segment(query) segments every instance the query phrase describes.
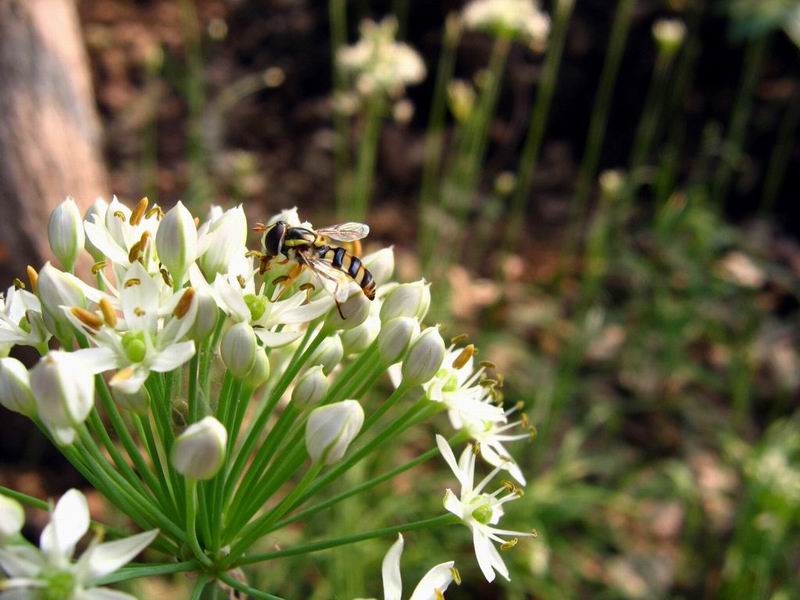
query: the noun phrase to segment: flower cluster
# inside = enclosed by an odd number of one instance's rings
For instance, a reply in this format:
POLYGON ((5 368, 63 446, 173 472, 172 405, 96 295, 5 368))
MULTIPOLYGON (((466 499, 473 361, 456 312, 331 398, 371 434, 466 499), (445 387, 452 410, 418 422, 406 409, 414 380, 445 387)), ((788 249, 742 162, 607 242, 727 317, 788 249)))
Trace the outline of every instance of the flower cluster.
POLYGON ((539 9, 535 0, 473 0, 463 10, 462 17, 465 24, 468 28, 488 31, 495 35, 517 39, 529 43, 535 47, 540 47, 546 42, 550 28, 550 18, 539 9))
MULTIPOLYGON (((89 528, 89 517, 84 496, 72 490, 59 501, 37 551, 19 536, 24 514, 16 503, 0 494, 0 566, 9 578, 0 582, 3 595, 34 589, 44 598, 88 599, 117 596, 96 586, 149 545, 167 558, 153 567, 158 573, 197 572, 195 598, 211 583, 260 597, 243 579, 243 566, 381 536, 461 521, 472 532, 478 564, 488 580, 508 573, 492 542, 508 547, 515 542, 499 536, 528 536, 498 528, 504 503, 519 496, 526 479, 505 444, 531 436, 526 418, 512 419, 521 407, 503 408, 502 379, 490 362, 476 363, 476 348, 458 339, 446 344, 437 326, 422 326, 432 301, 429 282, 394 283, 394 254, 390 247, 358 258, 353 247, 300 220, 296 209, 286 210, 256 228, 265 231, 259 248, 247 249, 248 222, 241 206, 224 211, 214 206, 202 224, 181 202, 166 212, 144 199, 131 209, 114 198, 109 204, 99 199, 83 217, 69 198, 53 213, 48 230, 51 248, 59 263, 28 270, 28 285, 18 280, 4 295, 0 320, 0 404, 32 419, 93 486, 145 533, 108 543, 93 542, 76 563, 72 559, 76 544, 89 528), (460 498, 448 491, 441 516, 275 552, 256 552, 260 539, 387 480, 383 473, 325 502, 312 502, 317 495, 377 449, 396 441, 404 432, 446 412, 454 432, 451 444, 470 442, 457 463, 445 438, 423 455, 393 469, 393 477, 442 453, 461 484, 460 498), (35 348, 42 357, 30 370, 8 353, 18 344, 35 348), (84 249, 94 259, 92 285, 74 274, 84 249), (382 374, 388 373, 396 388, 387 398, 369 400, 382 374), (483 490, 500 469, 515 479, 491 494, 483 490), (494 469, 482 483, 472 484, 478 455, 494 469), (274 237, 276 232, 303 244, 291 245, 274 237)), ((411 598, 440 598, 451 582, 461 579, 451 560, 435 566, 418 585, 411 598)), ((400 536, 383 563, 385 598, 401 598, 399 559, 403 542, 400 536)), ((113 574, 113 582, 145 575, 151 567, 139 564, 113 574)), ((344 237, 369 230, 358 224, 342 229, 344 237)))
POLYGON ((365 19, 360 28, 361 38, 353 45, 341 49, 337 56, 338 65, 355 80, 355 89, 361 94, 367 96, 377 93, 385 94, 393 97, 401 95, 407 86, 420 83, 426 76, 425 64, 417 51, 405 43, 396 41, 398 24, 396 18, 388 17, 378 23, 365 19))

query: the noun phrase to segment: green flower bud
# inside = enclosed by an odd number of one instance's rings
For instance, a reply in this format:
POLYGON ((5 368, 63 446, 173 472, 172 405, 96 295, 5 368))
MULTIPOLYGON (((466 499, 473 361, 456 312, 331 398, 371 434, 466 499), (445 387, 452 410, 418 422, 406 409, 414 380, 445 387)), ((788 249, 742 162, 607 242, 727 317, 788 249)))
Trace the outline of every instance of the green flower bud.
POLYGON ((79 254, 84 247, 85 235, 81 215, 76 203, 72 198, 67 198, 52 211, 48 225, 48 237, 50 246, 53 253, 58 259, 65 270, 72 271, 79 254))
POLYGON ((240 379, 245 378, 252 368, 256 360, 257 338, 251 326, 247 323, 242 322, 234 325, 224 334, 221 345, 221 353, 223 361, 233 377, 240 379))
POLYGON ((299 379, 292 393, 292 402, 301 407, 314 405, 319 403, 326 395, 329 387, 329 383, 321 365, 317 365, 307 370, 299 379))
POLYGON ((353 399, 316 408, 311 413, 307 421, 305 439, 307 451, 313 462, 321 461, 326 465, 330 465, 340 460, 344 455, 349 445, 355 438, 359 432, 364 422, 364 411, 358 402, 353 399))
POLYGON ((174 442, 172 453, 172 464, 177 471, 189 479, 198 480, 207 480, 215 476, 221 467, 224 461, 227 442, 227 432, 225 428, 218 420, 210 415, 200 421, 188 427, 174 442))
POLYGON ((203 289, 195 289, 194 301, 197 305, 197 311, 194 323, 187 336, 198 344, 208 338, 213 332, 216 326, 219 313, 219 308, 216 301, 213 296, 203 289))

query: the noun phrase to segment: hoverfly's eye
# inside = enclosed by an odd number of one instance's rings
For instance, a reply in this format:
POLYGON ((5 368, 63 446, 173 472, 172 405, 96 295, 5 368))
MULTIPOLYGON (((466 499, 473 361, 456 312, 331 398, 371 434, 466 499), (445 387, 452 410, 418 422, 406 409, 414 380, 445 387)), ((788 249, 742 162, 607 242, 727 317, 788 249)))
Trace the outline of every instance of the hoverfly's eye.
POLYGON ((276 256, 280 254, 282 247, 286 231, 286 224, 282 222, 277 222, 266 231, 264 235, 264 247, 267 254, 271 256, 276 256))

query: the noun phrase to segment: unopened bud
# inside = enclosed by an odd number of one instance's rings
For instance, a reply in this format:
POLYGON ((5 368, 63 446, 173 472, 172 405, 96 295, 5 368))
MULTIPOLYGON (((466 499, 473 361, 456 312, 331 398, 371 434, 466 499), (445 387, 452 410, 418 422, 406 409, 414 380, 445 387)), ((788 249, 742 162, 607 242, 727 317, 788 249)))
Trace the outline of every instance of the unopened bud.
POLYGON ((445 345, 437 327, 429 327, 423 331, 412 344, 403 362, 402 369, 402 379, 404 383, 415 385, 423 384, 430 380, 440 369, 446 353, 445 345))
POLYGON ((342 342, 338 335, 331 335, 322 342, 308 360, 308 364, 317 365, 321 365, 325 374, 328 375, 342 360, 344 353, 342 342))
POLYGON ((21 505, 16 501, 4 495, 0 494, 0 544, 3 544, 20 533, 24 524, 25 518, 25 514, 21 505))
POLYGON ((391 246, 377 251, 365 256, 362 260, 364 266, 368 269, 377 285, 382 285, 390 281, 395 269, 395 260, 393 246, 391 246))
POLYGON ((70 325, 67 316, 63 313, 62 306, 79 307, 86 308, 86 299, 78 279, 72 275, 58 270, 48 262, 39 273, 37 285, 37 293, 41 303, 48 328, 60 338, 64 339, 71 337, 70 325))
POLYGON ((653 24, 652 33, 661 51, 670 55, 674 55, 681 46, 686 35, 686 27, 684 23, 677 19, 659 19, 653 24))
POLYGON ((84 247, 85 237, 81 215, 76 203, 72 198, 67 198, 52 211, 48 225, 48 237, 51 249, 66 271, 72 271, 79 254, 84 247))
POLYGON ((381 323, 380 318, 376 315, 371 315, 359 326, 343 332, 341 338, 346 355, 351 355, 360 353, 367 349, 377 337, 381 327, 381 323))
POLYGON ((363 323, 370 313, 371 302, 359 288, 352 293, 346 301, 333 308, 329 313, 326 319, 326 326, 332 330, 351 329, 363 323))
POLYGON ((384 364, 389 365, 396 363, 403 358, 411 343, 420 334, 420 326, 418 320, 412 317, 397 317, 384 323, 377 337, 379 353, 384 364))
POLYGON ((386 322, 397 317, 415 317, 420 320, 424 318, 428 311, 431 301, 430 284, 421 279, 420 281, 398 285, 387 295, 380 312, 381 321, 386 322))
POLYGON ((75 428, 85 421, 92 409, 94 400, 94 377, 90 369, 72 354, 64 351, 51 351, 41 359, 30 372, 31 387, 36 401, 38 415, 60 443, 69 444, 74 440, 75 428))
POLYGON ((210 415, 200 421, 189 426, 174 442, 172 453, 172 463, 175 469, 188 479, 197 480, 206 480, 214 477, 221 467, 224 461, 227 442, 227 432, 225 428, 218 420, 210 415))
MULTIPOLYGON (((106 213, 108 209, 108 204, 103 198, 99 197, 95 201, 86 212, 84 216, 85 221, 92 223, 104 223, 106 217, 106 213)), ((89 237, 85 238, 85 248, 92 257, 94 261, 101 261, 107 258, 105 254, 95 246, 89 237)))
POLYGON ((269 379, 270 371, 270 365, 268 357, 263 347, 258 346, 255 355, 255 360, 253 366, 244 378, 243 382, 246 387, 255 390, 269 379))
POLYGON ((308 419, 305 438, 306 446, 309 455, 314 462, 322 461, 326 465, 330 465, 340 460, 344 455, 349 445, 359 433, 364 421, 364 411, 358 402, 353 399, 320 407, 313 410, 308 419))
POLYGON ((194 323, 188 335, 188 337, 198 343, 208 338, 212 333, 216 326, 219 313, 219 308, 216 301, 212 295, 203 289, 196 289, 195 294, 194 301, 197 305, 197 311, 194 323))
POLYGON ((29 373, 23 364, 15 358, 8 357, 0 359, 0 404, 12 411, 31 417, 36 414, 36 402, 30 384, 29 373))
POLYGON ((251 326, 247 323, 242 322, 234 325, 224 334, 221 345, 221 353, 222 359, 232 376, 238 379, 244 378, 251 370, 256 359, 257 338, 251 326))
POLYGON ((173 208, 169 210, 159 224, 156 236, 156 246, 159 259, 168 270, 175 282, 181 282, 188 268, 196 258, 197 248, 197 231, 193 217, 187 208, 179 201, 173 208))
POLYGON ((292 402, 301 407, 314 405, 319 403, 327 393, 329 385, 321 365, 317 365, 307 370, 299 379, 292 393, 292 402))

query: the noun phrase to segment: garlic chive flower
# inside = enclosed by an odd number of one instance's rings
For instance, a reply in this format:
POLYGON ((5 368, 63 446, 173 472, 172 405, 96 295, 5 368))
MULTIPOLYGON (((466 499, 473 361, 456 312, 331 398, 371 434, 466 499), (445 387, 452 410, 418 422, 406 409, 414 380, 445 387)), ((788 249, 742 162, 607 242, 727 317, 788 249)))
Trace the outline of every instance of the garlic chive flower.
POLYGON ((522 496, 522 491, 511 484, 504 484, 491 493, 483 492, 501 468, 497 467, 479 483, 474 482, 476 453, 472 447, 466 447, 457 461, 447 441, 438 434, 435 439, 440 452, 461 485, 460 493, 457 497, 451 490, 447 488, 443 504, 445 508, 460 519, 472 532, 475 553, 479 566, 487 581, 492 582, 495 578, 495 571, 510 581, 508 569, 494 545, 496 543, 504 547, 515 544, 518 537, 534 537, 536 533, 507 530, 496 527, 504 514, 503 505, 522 496), (509 540, 500 536, 512 536, 509 540))
POLYGON ((159 260, 168 270, 174 281, 181 282, 189 267, 194 261, 196 257, 198 237, 195 223, 191 214, 182 203, 178 202, 173 208, 168 211, 158 225, 156 236, 156 246, 159 260))
MULTIPOLYGON (((448 561, 436 565, 425 574, 412 593, 408 600, 442 600, 447 589, 457 575, 454 565, 454 561, 448 561)), ((404 545, 404 539, 402 534, 398 534, 398 539, 390 548, 382 561, 382 575, 384 594, 384 600, 402 600, 402 581, 400 567, 400 560, 404 545)))
POLYGON ((391 365, 402 359, 411 344, 420 334, 420 327, 419 322, 416 318, 408 317, 397 317, 385 322, 384 322, 377 338, 378 349, 382 360, 386 365, 391 365))
POLYGON ((385 322, 397 317, 413 317, 420 320, 424 319, 429 309, 431 302, 430 284, 424 280, 397 285, 386 295, 380 310, 380 319, 385 322))
POLYGON ((0 568, 9 578, 0 581, 0 597, 15 600, 29 599, 88 600, 136 600, 134 596, 95 585, 97 580, 116 571, 132 560, 154 541, 159 532, 154 530, 109 542, 92 541, 79 559, 74 562, 73 557, 77 543, 89 531, 90 519, 87 501, 81 492, 73 489, 65 493, 54 507, 49 524, 42 531, 38 549, 28 545, 8 545, 0 547, 0 568))
POLYGON ((12 286, 7 291, 4 297, 0 292, 0 347, 17 345, 39 347, 47 343, 52 336, 45 324, 42 312, 41 304, 37 296, 23 289, 17 289, 12 286))
POLYGON ((425 78, 426 69, 421 57, 413 48, 404 43, 396 41, 398 22, 392 17, 387 17, 379 23, 366 19, 360 26, 360 39, 356 44, 340 49, 336 58, 341 69, 354 79, 356 91, 365 96, 380 93, 394 97, 402 94, 407 86, 419 83, 425 78))
POLYGON ((221 357, 226 366, 233 376, 240 379, 246 376, 253 366, 256 359, 257 340, 253 329, 245 322, 234 324, 224 335, 221 344, 221 357))
POLYGON ((350 444, 358 434, 364 422, 364 412, 360 404, 353 399, 320 407, 313 410, 310 415, 306 426, 305 439, 306 445, 309 455, 314 462, 320 461, 326 465, 330 465, 341 460, 350 444))
POLYGON ((292 392, 292 402, 301 406, 312 406, 317 404, 323 399, 329 388, 328 380, 321 365, 317 365, 307 370, 299 379, 292 392))
POLYGON ((550 18, 540 10, 538 4, 535 0, 473 0, 463 9, 462 18, 467 28, 487 31, 494 35, 515 38, 538 47, 544 43, 549 35, 550 25, 550 18))
POLYGON ((80 211, 72 198, 67 198, 52 211, 48 224, 48 238, 51 250, 58 259, 64 269, 72 272, 79 254, 84 248, 85 236, 80 211))
POLYGON ((442 365, 446 351, 443 339, 437 327, 429 327, 423 331, 411 345, 403 361, 401 373, 403 382, 412 385, 419 385, 427 382, 436 375, 442 365))
POLYGON ((218 472, 224 461, 227 439, 227 432, 225 428, 218 420, 210 415, 200 421, 188 427, 175 441, 172 453, 172 464, 179 473, 192 480, 206 480, 211 478, 218 472))

